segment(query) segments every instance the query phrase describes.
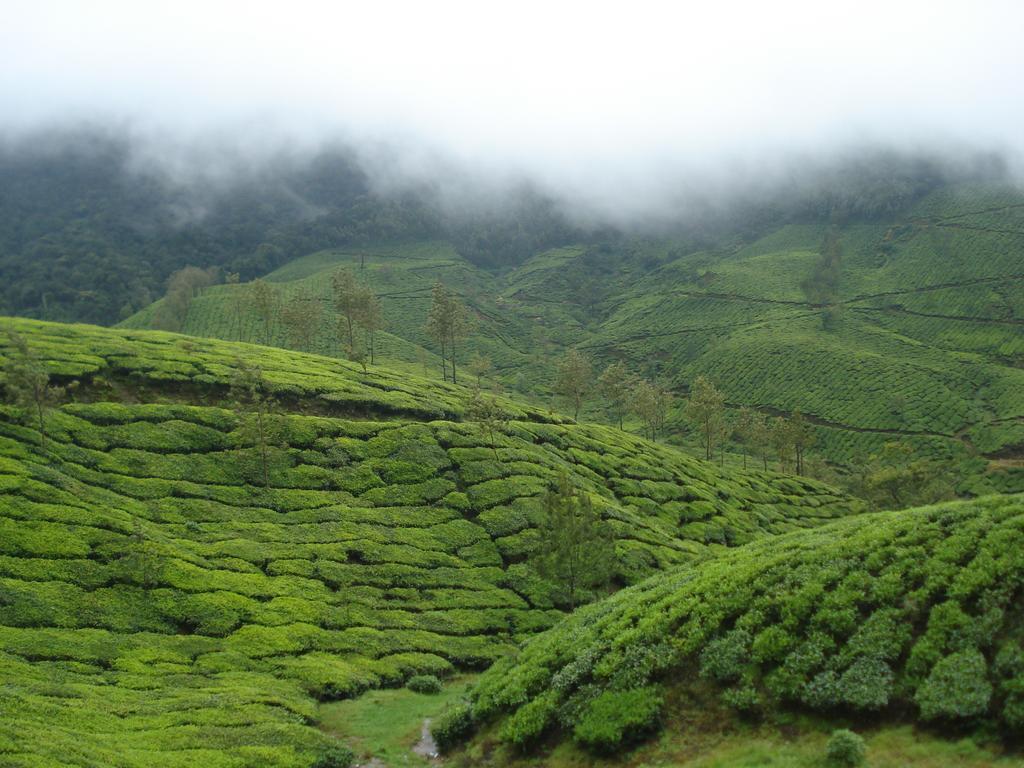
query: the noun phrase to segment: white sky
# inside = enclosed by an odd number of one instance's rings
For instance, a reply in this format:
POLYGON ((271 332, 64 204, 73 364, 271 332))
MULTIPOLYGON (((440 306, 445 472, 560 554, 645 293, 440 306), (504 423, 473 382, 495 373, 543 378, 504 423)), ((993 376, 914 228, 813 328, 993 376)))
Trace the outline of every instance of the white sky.
POLYGON ((579 184, 597 172, 629 183, 651 176, 866 141, 903 143, 956 142, 987 148, 1024 149, 1024 2, 993 0, 814 2, 699 0, 695 2, 473 2, 361 0, 357 2, 137 0, 0 0, 0 126, 20 128, 65 118, 129 121, 139 129, 188 137, 216 131, 246 146, 278 141, 314 143, 334 135, 395 141, 457 157, 485 169, 515 169, 579 184))

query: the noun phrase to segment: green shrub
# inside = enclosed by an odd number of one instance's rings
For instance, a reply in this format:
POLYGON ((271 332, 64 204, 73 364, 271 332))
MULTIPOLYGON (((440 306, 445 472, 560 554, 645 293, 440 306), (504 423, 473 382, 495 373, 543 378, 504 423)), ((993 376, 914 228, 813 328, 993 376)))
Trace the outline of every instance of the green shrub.
POLYGON ((322 750, 313 764, 311 768, 350 768, 354 763, 355 757, 353 752, 348 748, 339 744, 334 744, 327 747, 322 750))
POLYGON ((434 675, 415 675, 406 681, 406 687, 415 692, 426 694, 434 694, 439 693, 442 689, 442 682, 434 675))
POLYGON ((873 710, 884 708, 888 703, 892 693, 893 681, 893 673, 888 664, 877 658, 865 657, 857 660, 843 673, 838 682, 838 695, 842 702, 856 709, 873 710))
POLYGON ((993 691, 992 685, 987 678, 987 664, 983 655, 977 650, 969 650, 949 655, 939 661, 917 692, 916 699, 921 711, 921 715, 925 720, 967 718, 984 714, 987 710, 993 691))
POLYGON ((472 706, 467 702, 463 701, 450 705, 435 719, 431 723, 430 732, 440 750, 445 751, 470 735, 474 728, 474 719, 472 706))
POLYGON ((515 712, 507 721, 501 731, 502 738, 520 748, 525 748, 532 744, 541 736, 552 721, 558 701, 558 692, 551 690, 535 698, 515 712))
POLYGON ((605 691, 595 698, 582 712, 573 731, 574 738, 588 748, 601 752, 612 752, 617 751, 657 729, 663 701, 660 690, 653 685, 626 691, 605 691))
POLYGON ((702 676, 721 682, 732 682, 740 677, 746 665, 749 661, 751 638, 750 634, 745 630, 737 629, 716 640, 710 642, 700 656, 700 668, 702 676))
POLYGON ((845 768, 855 768, 864 764, 866 753, 866 747, 863 738, 848 729, 841 729, 833 732, 826 746, 826 757, 831 764, 845 768))

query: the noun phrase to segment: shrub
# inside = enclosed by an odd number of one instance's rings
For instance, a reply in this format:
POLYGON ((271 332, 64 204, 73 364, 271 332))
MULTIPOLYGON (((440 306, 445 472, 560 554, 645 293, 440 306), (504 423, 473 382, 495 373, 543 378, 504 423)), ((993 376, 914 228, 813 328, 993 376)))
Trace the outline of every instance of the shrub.
POLYGON ((467 702, 459 702, 446 708, 431 724, 430 730, 433 738, 441 751, 445 751, 471 734, 474 726, 474 720, 472 706, 467 702))
POLYGON ((949 655, 938 662, 915 695, 923 718, 929 720, 944 718, 967 718, 983 714, 987 711, 993 690, 987 678, 987 664, 983 655, 976 649, 949 655))
POLYGON ((866 747, 863 738, 848 729, 841 729, 833 732, 826 746, 826 754, 830 763, 845 768, 855 768, 864 764, 866 753, 866 747))
POLYGON ((427 674, 428 675, 417 675, 410 678, 406 683, 406 687, 415 692, 426 694, 435 694, 440 692, 442 688, 442 683, 436 676, 427 674))
POLYGON ((355 757, 353 752, 346 747, 338 744, 333 744, 322 750, 313 764, 311 768, 349 768, 353 765, 355 757))
POLYGON ((553 719, 558 700, 557 692, 552 690, 532 700, 515 712, 507 721, 501 732, 502 738, 521 748, 526 748, 536 741, 543 733, 553 719))
POLYGON ((574 736, 577 741, 594 751, 609 752, 616 751, 656 729, 659 722, 662 703, 661 693, 654 685, 627 691, 606 691, 595 698, 583 711, 574 729, 574 736))
POLYGON ((838 682, 838 693, 841 701, 856 709, 869 710, 881 709, 888 704, 893 685, 893 674, 891 668, 879 658, 865 657, 857 660, 843 673, 838 682))
POLYGON ((702 676, 713 679, 719 682, 730 682, 739 678, 748 660, 751 637, 749 633, 744 630, 733 630, 724 636, 709 643, 700 656, 700 667, 702 676))

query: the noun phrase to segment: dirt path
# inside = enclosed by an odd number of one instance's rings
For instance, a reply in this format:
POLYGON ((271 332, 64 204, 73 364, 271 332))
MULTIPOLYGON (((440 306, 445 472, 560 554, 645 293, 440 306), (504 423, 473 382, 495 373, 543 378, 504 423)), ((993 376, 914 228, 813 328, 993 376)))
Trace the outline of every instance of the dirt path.
POLYGON ((412 750, 416 754, 420 756, 433 761, 439 759, 439 750, 430 730, 431 718, 426 718, 423 722, 421 730, 421 736, 419 740, 412 750))

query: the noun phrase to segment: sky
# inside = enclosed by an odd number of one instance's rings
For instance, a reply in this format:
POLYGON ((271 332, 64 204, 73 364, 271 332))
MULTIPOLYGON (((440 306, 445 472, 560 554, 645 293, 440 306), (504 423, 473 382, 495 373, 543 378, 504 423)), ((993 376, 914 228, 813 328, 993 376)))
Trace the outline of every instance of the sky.
POLYGON ((279 147, 310 148, 335 138, 387 149, 395 166, 413 175, 441 156, 483 175, 524 174, 556 186, 601 196, 599 177, 621 202, 666 178, 769 166, 795 156, 818 155, 861 144, 971 148, 1019 153, 1024 149, 1024 3, 995 0, 969 2, 900 0, 845 2, 642 2, 388 2, 230 1, 0 0, 4 7, 0 29, 0 128, 12 133, 76 120, 128 126, 168 148, 213 139, 238 151, 258 153, 279 147))

